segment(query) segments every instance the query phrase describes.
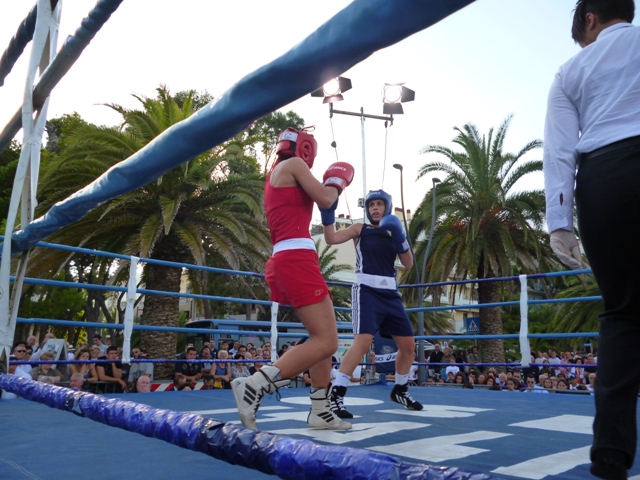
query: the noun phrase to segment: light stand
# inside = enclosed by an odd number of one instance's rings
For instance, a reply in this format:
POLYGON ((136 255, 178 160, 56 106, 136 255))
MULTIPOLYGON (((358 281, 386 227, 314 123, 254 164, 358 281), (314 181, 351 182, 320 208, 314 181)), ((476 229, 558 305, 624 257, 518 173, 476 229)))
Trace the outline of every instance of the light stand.
POLYGON ((361 121, 361 130, 362 152, 362 162, 363 184, 363 209, 364 207, 364 200, 368 192, 366 185, 366 165, 365 142, 365 135, 364 124, 365 118, 382 120, 390 122, 390 125, 393 125, 393 115, 384 116, 365 114, 363 108, 360 109, 360 113, 334 109, 333 103, 330 103, 330 118, 333 118, 333 114, 337 114, 360 117, 361 121))

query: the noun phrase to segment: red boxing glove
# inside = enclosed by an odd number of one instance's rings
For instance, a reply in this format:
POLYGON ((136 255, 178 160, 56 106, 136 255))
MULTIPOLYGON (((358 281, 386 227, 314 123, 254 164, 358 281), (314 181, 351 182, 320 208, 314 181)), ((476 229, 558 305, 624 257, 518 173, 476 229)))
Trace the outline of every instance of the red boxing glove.
POLYGON ((329 166, 323 177, 323 182, 324 186, 331 186, 337 188, 340 195, 344 189, 351 184, 354 176, 354 168, 349 164, 345 162, 336 162, 329 166))

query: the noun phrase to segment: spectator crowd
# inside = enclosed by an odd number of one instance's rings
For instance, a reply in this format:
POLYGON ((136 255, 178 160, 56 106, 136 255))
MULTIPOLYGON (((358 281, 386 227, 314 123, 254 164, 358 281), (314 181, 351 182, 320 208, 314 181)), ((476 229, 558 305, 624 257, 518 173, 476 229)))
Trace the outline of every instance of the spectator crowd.
MULTIPOLYGON (((440 345, 436 343, 427 360, 427 380, 422 386, 445 384, 457 385, 468 389, 477 388, 534 393, 553 393, 567 391, 593 392, 597 366, 597 355, 587 352, 532 351, 529 368, 482 366, 483 359, 477 346, 455 349, 449 344, 440 345)), ((154 373, 153 363, 136 361, 126 364, 122 362, 122 348, 104 344, 100 335, 94 335, 92 345, 82 344, 76 350, 70 349, 66 360, 74 360, 79 363, 56 364, 54 350, 44 348, 52 334, 47 334, 39 344, 33 335, 25 341, 16 341, 12 353, 9 373, 36 381, 67 386, 71 388, 99 393, 150 392, 154 373), (27 362, 18 366, 14 362, 27 362)), ((179 355, 174 368, 173 389, 178 391, 193 390, 200 381, 203 390, 228 389, 233 378, 250 376, 270 360, 271 345, 268 341, 259 347, 251 343, 244 345, 237 341, 221 340, 217 349, 214 341, 205 341, 200 352, 189 343, 184 353, 179 355)), ((380 380, 380 375, 376 372, 375 353, 370 351, 359 378, 351 378, 351 382, 372 383, 380 380)), ((136 346, 131 349, 132 360, 144 360, 148 358, 144 350, 136 346)), ((410 373, 410 384, 418 385, 418 367, 414 364, 410 373)), ((278 350, 278 356, 286 355, 287 350, 296 346, 294 341, 278 350)), ((298 379, 303 384, 311 383, 307 371, 298 379)))

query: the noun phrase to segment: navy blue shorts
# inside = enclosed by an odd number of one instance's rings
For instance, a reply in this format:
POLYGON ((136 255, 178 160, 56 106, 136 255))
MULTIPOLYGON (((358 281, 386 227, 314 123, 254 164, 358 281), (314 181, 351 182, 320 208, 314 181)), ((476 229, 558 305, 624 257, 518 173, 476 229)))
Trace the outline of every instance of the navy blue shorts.
POLYGON ((381 290, 357 284, 352 286, 352 321, 354 334, 369 334, 374 335, 379 330, 382 336, 388 338, 395 336, 414 336, 414 332, 405 310, 401 297, 395 290, 381 290))

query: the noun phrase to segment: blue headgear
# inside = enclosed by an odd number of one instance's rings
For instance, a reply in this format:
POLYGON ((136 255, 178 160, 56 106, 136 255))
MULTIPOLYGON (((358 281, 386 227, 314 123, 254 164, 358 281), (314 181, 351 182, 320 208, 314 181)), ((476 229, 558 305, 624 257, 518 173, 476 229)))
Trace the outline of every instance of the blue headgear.
POLYGON ((392 211, 392 198, 389 194, 384 191, 380 189, 381 190, 373 190, 369 191, 365 199, 365 211, 369 222, 374 223, 371 217, 368 209, 370 201, 380 199, 385 202, 385 210, 384 215, 389 215, 392 211))

